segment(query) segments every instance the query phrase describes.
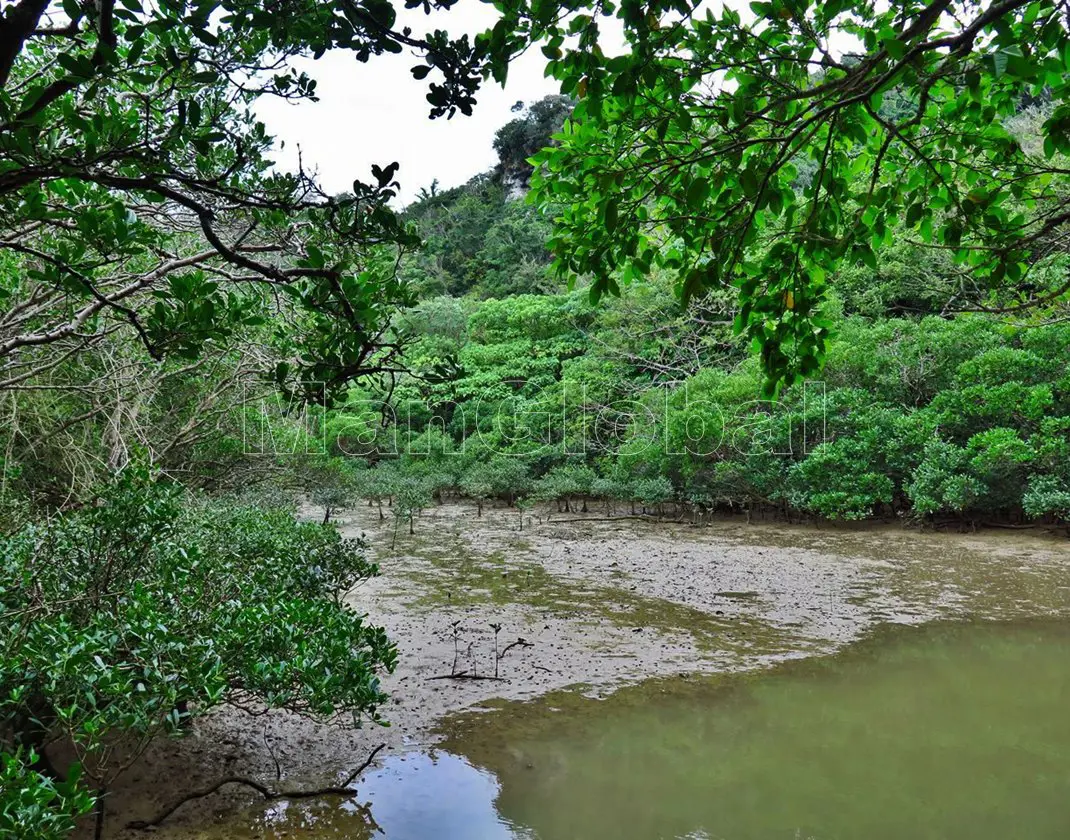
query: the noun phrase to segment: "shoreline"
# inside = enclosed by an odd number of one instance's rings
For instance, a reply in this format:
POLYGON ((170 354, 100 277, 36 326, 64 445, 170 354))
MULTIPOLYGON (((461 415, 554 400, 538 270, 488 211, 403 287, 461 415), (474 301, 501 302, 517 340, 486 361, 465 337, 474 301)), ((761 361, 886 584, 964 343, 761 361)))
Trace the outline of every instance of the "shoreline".
MULTIPOLYGON (((701 527, 677 523, 550 514, 518 531, 516 510, 486 507, 481 518, 466 503, 447 503, 428 510, 391 550, 392 521, 361 505, 337 521, 345 536, 368 535, 370 555, 379 561, 382 575, 349 593, 348 602, 386 630, 399 646, 399 666, 383 683, 391 702, 381 710, 392 726, 356 730, 317 724, 276 713, 250 718, 229 708, 198 721, 192 738, 155 747, 121 782, 109 803, 107 837, 144 837, 144 832, 118 830, 129 820, 147 818, 187 792, 233 773, 301 790, 333 783, 360 765, 375 745, 387 743, 385 754, 435 745, 443 719, 492 700, 525 700, 568 688, 599 697, 648 678, 740 671, 839 650, 881 623, 915 624, 972 617, 1007 618, 1070 614, 1070 546, 1056 538, 1005 531, 958 534, 906 530, 896 524, 845 530, 787 523, 720 521, 701 527)), ((186 805, 154 834, 171 838, 240 837, 263 806, 239 787, 186 805)))

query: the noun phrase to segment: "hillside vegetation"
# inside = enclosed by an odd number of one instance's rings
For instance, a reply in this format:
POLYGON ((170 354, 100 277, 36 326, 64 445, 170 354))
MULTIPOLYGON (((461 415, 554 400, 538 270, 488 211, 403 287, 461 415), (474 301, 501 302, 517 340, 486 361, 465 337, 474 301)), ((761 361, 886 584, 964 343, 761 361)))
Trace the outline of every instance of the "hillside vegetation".
MULTIPOLYGON (((1057 310, 1036 311, 1015 319, 964 310, 959 301, 975 292, 945 251, 901 244, 877 247, 873 263, 850 263, 829 279, 832 289, 819 317, 831 335, 822 374, 763 399, 760 354, 740 334, 736 299, 727 291, 705 293, 684 306, 670 276, 660 272, 595 305, 582 281, 573 291, 555 284, 543 246, 549 223, 523 196, 509 197, 503 164, 461 187, 424 198, 408 209, 427 244, 403 270, 422 290, 422 300, 399 319, 407 369, 379 388, 358 388, 330 416, 331 452, 364 458, 379 468, 356 481, 354 492, 390 497, 389 485, 418 484, 424 497, 453 492, 483 498, 559 501, 596 499, 631 510, 760 511, 841 519, 896 516, 924 520, 954 518, 970 522, 1064 521, 1070 513, 1070 327, 1057 310)), ((516 121, 533 132, 544 109, 516 121)), ((1036 125, 1037 112, 1026 109, 1021 124, 1036 125)))

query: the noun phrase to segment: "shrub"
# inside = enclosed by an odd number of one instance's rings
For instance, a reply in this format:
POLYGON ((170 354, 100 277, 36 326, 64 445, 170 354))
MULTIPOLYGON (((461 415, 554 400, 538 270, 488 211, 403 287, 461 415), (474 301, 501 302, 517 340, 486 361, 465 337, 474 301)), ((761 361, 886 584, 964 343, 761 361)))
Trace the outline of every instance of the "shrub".
MULTIPOLYGON (((26 525, 0 541, 0 727, 5 783, 0 794, 0 813, 9 824, 47 819, 59 827, 86 808, 85 789, 107 788, 120 769, 107 761, 111 748, 121 745, 136 754, 158 735, 181 735, 188 720, 226 701, 242 700, 321 719, 379 720, 377 709, 384 700, 378 674, 394 667, 396 653, 384 634, 345 604, 342 596, 358 582, 377 573, 359 541, 342 539, 332 527, 295 521, 291 509, 263 509, 232 502, 210 501, 157 481, 143 468, 129 467, 85 508, 26 525), (48 768, 48 745, 56 740, 71 742, 85 759, 84 787, 63 788, 32 768, 34 752, 48 768)), ((72 779, 71 768, 59 768, 58 778, 72 779)))

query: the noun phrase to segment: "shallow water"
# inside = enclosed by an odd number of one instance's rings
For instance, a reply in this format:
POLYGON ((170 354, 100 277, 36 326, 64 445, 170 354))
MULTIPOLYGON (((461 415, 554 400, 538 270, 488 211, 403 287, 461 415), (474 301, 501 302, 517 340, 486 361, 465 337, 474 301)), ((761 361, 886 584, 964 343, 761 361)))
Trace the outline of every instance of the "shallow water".
POLYGON ((391 756, 361 782, 356 802, 285 803, 227 830, 226 837, 384 837, 388 840, 746 840, 753 838, 848 840, 1066 838, 1070 830, 1070 622, 1040 621, 1012 623, 935 624, 917 628, 885 627, 835 656, 789 662, 768 670, 728 676, 660 679, 627 688, 601 701, 562 691, 531 703, 498 703, 493 710, 448 719, 442 749, 391 756))

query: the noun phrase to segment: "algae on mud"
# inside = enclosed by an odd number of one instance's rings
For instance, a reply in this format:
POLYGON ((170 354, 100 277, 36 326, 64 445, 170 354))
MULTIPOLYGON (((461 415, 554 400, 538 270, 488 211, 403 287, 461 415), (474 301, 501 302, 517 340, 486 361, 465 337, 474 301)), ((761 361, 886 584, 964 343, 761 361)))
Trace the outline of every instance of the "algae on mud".
POLYGON ((345 803, 294 804, 261 816, 246 834, 231 831, 227 836, 371 838, 376 824, 388 840, 596 840, 607 836, 620 840, 762 840, 769 838, 826 840, 940 838, 1055 840, 1070 835, 1070 623, 1050 620, 1009 623, 939 623, 917 628, 883 626, 864 641, 830 657, 794 661, 761 671, 715 677, 665 678, 626 688, 601 701, 564 691, 530 703, 496 703, 493 710, 448 718, 441 750, 394 756, 363 781, 360 798, 368 812, 345 803))
MULTIPOLYGON (((448 606, 455 596, 468 605, 519 605, 542 616, 559 617, 594 624, 603 620, 615 626, 648 628, 663 633, 686 630, 699 650, 754 652, 785 656, 811 647, 758 616, 738 613, 726 618, 722 611, 708 611, 667 599, 648 597, 619 583, 630 579, 624 572, 615 570, 608 577, 617 583, 599 583, 552 573, 536 559, 529 559, 519 551, 508 563, 500 549, 480 557, 462 540, 456 539, 437 545, 420 545, 424 568, 406 572, 408 579, 421 585, 419 593, 406 597, 406 605, 414 610, 442 608, 448 606)), ((756 592, 714 592, 716 597, 730 601, 758 601, 761 596, 756 592)))

